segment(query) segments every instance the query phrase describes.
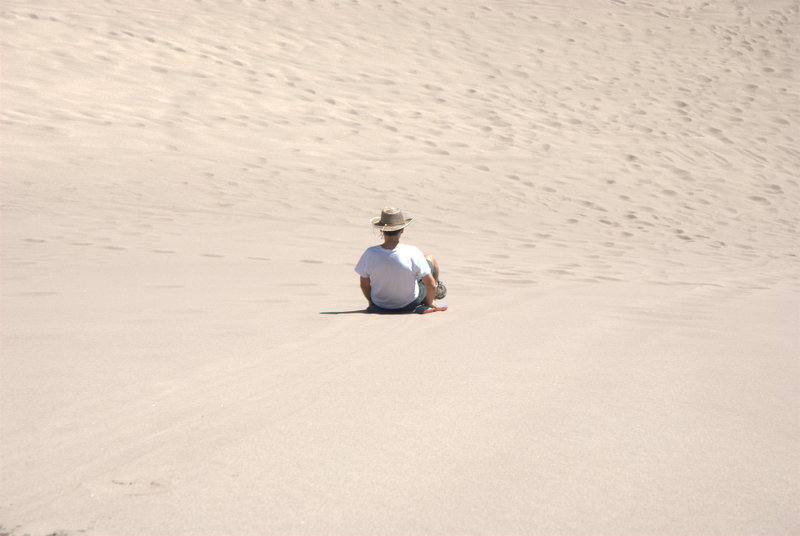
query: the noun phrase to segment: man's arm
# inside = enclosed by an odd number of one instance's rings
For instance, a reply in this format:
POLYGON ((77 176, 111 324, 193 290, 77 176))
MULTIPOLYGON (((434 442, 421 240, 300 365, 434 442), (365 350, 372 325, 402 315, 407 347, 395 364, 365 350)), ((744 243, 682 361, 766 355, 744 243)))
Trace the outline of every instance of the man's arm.
POLYGON ((360 277, 360 285, 362 292, 370 305, 372 305, 371 294, 371 286, 369 278, 360 277))
POLYGON ((426 288, 426 296, 424 302, 426 306, 432 307, 436 307, 435 299, 436 289, 437 284, 435 279, 432 274, 428 274, 422 278, 426 288))

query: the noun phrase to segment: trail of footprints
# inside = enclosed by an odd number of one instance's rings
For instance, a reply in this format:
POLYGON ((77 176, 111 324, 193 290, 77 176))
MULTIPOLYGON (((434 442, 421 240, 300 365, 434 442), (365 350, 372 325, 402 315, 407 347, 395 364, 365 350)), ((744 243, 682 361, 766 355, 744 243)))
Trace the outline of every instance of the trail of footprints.
MULTIPOLYGON (((156 248, 135 248, 117 245, 104 245, 98 242, 84 241, 74 241, 65 243, 68 245, 76 248, 92 248, 96 249, 116 252, 137 251, 141 252, 143 251, 157 256, 164 255, 174 255, 180 252, 174 249, 156 248)), ((32 237, 21 239, 22 244, 35 245, 44 245, 50 242, 56 242, 61 239, 50 240, 32 237)), ((202 258, 216 259, 224 259, 230 256, 224 253, 206 252, 200 251, 194 254, 202 258)), ((260 256, 247 256, 246 259, 256 261, 270 261, 272 258, 260 256)), ((314 260, 302 260, 299 262, 314 263, 321 263, 324 261, 314 260)))

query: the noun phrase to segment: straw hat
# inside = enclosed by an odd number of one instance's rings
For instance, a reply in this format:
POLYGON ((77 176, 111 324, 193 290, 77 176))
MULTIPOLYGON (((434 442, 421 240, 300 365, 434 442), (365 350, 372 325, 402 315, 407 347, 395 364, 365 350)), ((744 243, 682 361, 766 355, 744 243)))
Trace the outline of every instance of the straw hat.
POLYGON ((375 217, 370 220, 371 224, 383 231, 392 231, 402 229, 412 222, 413 218, 404 218, 403 214, 398 208, 386 208, 383 209, 380 217, 375 217))

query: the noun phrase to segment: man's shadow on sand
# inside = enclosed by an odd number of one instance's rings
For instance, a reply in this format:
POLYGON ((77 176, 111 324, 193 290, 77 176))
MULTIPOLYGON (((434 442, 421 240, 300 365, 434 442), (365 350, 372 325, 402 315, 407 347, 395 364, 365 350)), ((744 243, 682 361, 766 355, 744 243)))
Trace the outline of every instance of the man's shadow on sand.
POLYGON ((439 308, 434 308, 420 304, 415 308, 411 310, 406 309, 400 310, 389 310, 380 308, 372 305, 365 309, 341 311, 328 311, 320 312, 319 314, 329 315, 352 314, 367 314, 390 315, 421 314, 434 311, 442 311, 447 310, 447 305, 443 302, 439 302, 439 308))

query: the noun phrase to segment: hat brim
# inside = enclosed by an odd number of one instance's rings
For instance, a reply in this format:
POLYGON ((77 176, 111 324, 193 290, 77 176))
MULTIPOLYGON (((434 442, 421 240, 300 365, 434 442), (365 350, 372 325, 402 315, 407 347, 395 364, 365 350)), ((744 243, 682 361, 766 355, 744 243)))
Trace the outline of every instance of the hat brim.
POLYGON ((375 217, 370 220, 370 222, 373 226, 383 231, 391 231, 403 229, 407 226, 412 222, 413 218, 406 219, 403 223, 393 224, 380 224, 380 217, 375 217))

